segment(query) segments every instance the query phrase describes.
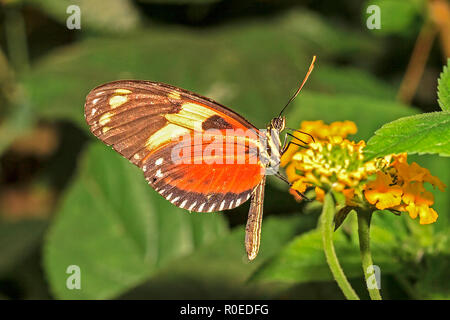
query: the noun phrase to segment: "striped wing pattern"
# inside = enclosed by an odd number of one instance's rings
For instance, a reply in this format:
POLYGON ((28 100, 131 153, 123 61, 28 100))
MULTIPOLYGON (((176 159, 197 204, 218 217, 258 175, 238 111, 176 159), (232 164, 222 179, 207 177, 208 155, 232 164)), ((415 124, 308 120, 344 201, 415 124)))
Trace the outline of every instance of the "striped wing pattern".
MULTIPOLYGON (((209 99, 179 88, 157 82, 124 80, 105 84, 94 89, 87 95, 85 107, 85 116, 92 133, 143 170, 146 179, 151 186, 165 198, 178 207, 198 212, 211 212, 235 208, 248 200, 264 176, 264 167, 258 160, 257 155, 253 152, 259 148, 255 142, 260 132, 246 120, 231 110, 209 99), (257 157, 253 164, 227 164, 224 155, 211 154, 211 160, 223 159, 222 163, 195 162, 200 155, 193 151, 185 156, 191 159, 190 163, 174 163, 172 155, 179 145, 177 138, 191 138, 193 148, 195 144, 194 134, 203 134, 208 128, 210 142, 200 144, 201 156, 211 143, 223 146, 224 150, 232 144, 236 151, 239 144, 247 151, 240 156, 248 157, 257 157), (253 136, 245 140, 238 136, 233 141, 225 140, 223 135, 226 129, 240 129, 252 132, 253 136)), ((234 158, 239 156, 235 151, 234 158)))

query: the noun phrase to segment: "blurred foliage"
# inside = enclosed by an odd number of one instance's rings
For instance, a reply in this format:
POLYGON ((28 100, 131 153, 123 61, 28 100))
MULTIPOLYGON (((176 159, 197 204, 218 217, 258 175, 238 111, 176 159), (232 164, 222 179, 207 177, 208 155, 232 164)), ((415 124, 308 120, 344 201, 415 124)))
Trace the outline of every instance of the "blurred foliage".
POLYGON ((423 19, 427 0, 411 0, 407 1, 391 0, 370 0, 366 2, 366 6, 375 5, 379 6, 382 17, 381 19, 382 23, 381 29, 373 31, 375 34, 384 35, 388 34, 391 35, 413 35, 417 30, 417 26, 421 26, 416 21, 423 19))
MULTIPOLYGON (((82 0, 75 2, 81 9, 81 30, 67 30, 66 25, 68 1, 54 0, 0 1, 0 261, 0 298, 25 299, 39 298, 88 299, 122 298, 127 299, 222 299, 311 298, 342 299, 325 261, 316 227, 320 206, 317 202, 298 204, 290 196, 285 185, 271 178, 267 187, 261 248, 257 259, 249 264, 244 249, 244 223, 249 204, 223 214, 195 214, 176 208, 148 187, 140 171, 109 148, 94 140, 84 120, 83 108, 85 96, 95 86, 118 79, 143 79, 164 82, 208 96, 232 108, 261 128, 281 109, 304 76, 312 56, 317 55, 316 67, 303 91, 286 112, 289 127, 297 128, 302 120, 353 120, 359 130, 352 139, 370 141, 367 153, 373 156, 396 151, 407 151, 418 154, 410 157, 450 186, 450 160, 426 153, 449 155, 447 143, 436 148, 431 137, 448 137, 450 77, 438 43, 432 50, 415 98, 410 105, 395 100, 419 30, 428 18, 425 0, 401 1, 391 0, 324 2, 282 0, 276 3, 258 0, 232 1, 210 0, 116 0, 112 1, 82 0), (66 288, 67 268, 71 265, 80 265, 82 274, 82 290, 70 290, 66 288), (371 4, 380 5, 382 29, 366 29, 367 7, 371 4), (33 208, 37 190, 45 189, 49 196, 44 208, 33 208), (53 128, 47 136, 37 134, 44 125, 53 128), (424 111, 440 111, 435 114, 418 114, 424 111), (44 145, 36 153, 35 144, 44 145)), ((440 217, 435 225, 423 226, 403 215, 399 217, 389 212, 377 212, 373 219, 372 241, 374 262, 381 267, 384 297, 404 299, 413 298, 449 299, 450 226, 448 193, 435 193, 435 207, 440 217)), ((344 269, 354 282, 363 282, 353 212, 335 234, 335 247, 344 269)))
POLYGON ((81 15, 82 27, 92 31, 110 33, 125 33, 137 28, 140 23, 140 17, 139 12, 133 3, 127 0, 110 0, 106 2, 101 0, 80 0, 72 3, 67 1, 51 0, 23 0, 24 3, 38 8, 62 24, 66 24, 66 21, 69 15, 75 12, 69 9, 69 5, 78 5, 81 9, 81 15))

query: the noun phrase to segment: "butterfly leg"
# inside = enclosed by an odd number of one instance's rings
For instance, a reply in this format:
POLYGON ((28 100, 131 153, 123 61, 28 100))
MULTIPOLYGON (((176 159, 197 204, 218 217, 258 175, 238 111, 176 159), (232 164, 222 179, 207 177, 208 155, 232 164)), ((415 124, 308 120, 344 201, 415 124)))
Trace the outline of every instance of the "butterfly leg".
POLYGON ((265 186, 265 177, 264 177, 252 194, 250 207, 245 231, 245 243, 247 255, 250 261, 256 257, 259 250, 261 229, 263 213, 264 188, 265 186))
MULTIPOLYGON (((292 187, 292 183, 291 183, 283 176, 279 173, 276 173, 275 176, 277 177, 288 184, 291 188, 292 187)), ((294 189, 296 193, 307 201, 312 201, 311 199, 306 196, 306 195, 302 193, 297 190, 294 189)))
POLYGON ((306 148, 308 147, 304 146, 308 144, 304 141, 296 137, 290 133, 286 131, 285 135, 283 145, 281 149, 281 155, 285 153, 284 152, 288 150, 291 144, 298 146, 299 147, 306 148), (290 139, 289 143, 287 138, 288 136, 292 137, 298 140, 305 145, 302 145, 291 140, 290 139))

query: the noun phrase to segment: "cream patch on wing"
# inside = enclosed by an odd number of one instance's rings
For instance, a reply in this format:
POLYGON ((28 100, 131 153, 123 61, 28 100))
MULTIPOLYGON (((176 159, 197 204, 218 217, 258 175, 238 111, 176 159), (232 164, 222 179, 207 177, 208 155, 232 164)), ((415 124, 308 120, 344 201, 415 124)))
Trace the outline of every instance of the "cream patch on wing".
POLYGON ((109 122, 110 122, 111 118, 113 115, 112 113, 108 112, 106 113, 105 113, 100 117, 99 122, 100 125, 103 126, 109 122))
POLYGON ((169 122, 177 125, 186 128, 194 130, 201 131, 201 127, 202 123, 210 117, 218 114, 215 111, 197 104, 193 103, 186 103, 181 106, 180 112, 172 114, 166 114, 165 117, 169 122))
POLYGON ((181 97, 180 93, 176 91, 173 91, 168 94, 168 98, 174 99, 177 100, 181 99, 181 97))
POLYGON ((145 145, 148 150, 154 150, 160 146, 178 138, 179 137, 190 133, 189 129, 177 125, 175 124, 169 123, 163 127, 148 138, 145 145))
POLYGON ((128 94, 132 93, 132 91, 127 89, 116 89, 114 92, 118 94, 128 94))
POLYGON ((129 100, 127 96, 119 95, 115 95, 117 96, 112 96, 109 100, 109 105, 110 105, 112 109, 116 108, 120 106, 129 100))

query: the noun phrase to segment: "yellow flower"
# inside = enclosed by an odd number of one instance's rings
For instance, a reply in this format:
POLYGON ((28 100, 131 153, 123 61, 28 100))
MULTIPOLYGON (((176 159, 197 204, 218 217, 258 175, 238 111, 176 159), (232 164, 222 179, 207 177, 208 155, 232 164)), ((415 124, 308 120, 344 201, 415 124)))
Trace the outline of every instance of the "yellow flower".
POLYGON ((304 121, 302 122, 300 130, 308 133, 312 135, 317 140, 326 140, 332 136, 334 137, 338 136, 344 138, 350 134, 354 134, 357 132, 357 128, 355 124, 351 121, 338 121, 334 122, 329 125, 324 124, 322 120, 316 121, 304 121))
POLYGON ((365 193, 364 193, 366 198, 370 204, 375 205, 377 209, 383 210, 389 208, 397 206, 401 203, 403 191, 402 188, 394 184, 393 183, 392 179, 389 175, 379 171, 375 173, 377 176, 375 181, 367 183, 365 193))
MULTIPOLYGON (((355 190, 367 177, 375 172, 378 164, 374 161, 363 163, 364 158, 362 152, 365 145, 364 141, 356 142, 350 141, 345 137, 349 134, 356 133, 356 126, 352 121, 336 122, 329 125, 324 124, 323 121, 303 121, 301 127, 301 131, 306 132, 314 136, 315 142, 310 142, 307 149, 293 149, 284 154, 281 165, 286 167, 286 174, 289 181, 293 183, 292 189, 303 193, 308 187, 312 186, 316 187, 316 199, 320 201, 323 200, 324 190, 332 189, 342 193, 345 197, 347 205, 354 206, 358 204, 358 198, 361 198, 360 193, 355 190)), ((297 195, 296 200, 302 200, 297 195)), ((293 194, 297 193, 290 191, 293 194)))
POLYGON ((437 220, 438 216, 437 212, 433 209, 425 205, 417 205, 411 204, 406 207, 407 212, 408 211, 411 218, 414 219, 419 215, 419 218, 420 224, 428 224, 433 223, 437 220))
MULTIPOLYGON (((419 182, 429 182, 434 186, 438 187, 439 190, 443 192, 446 186, 436 177, 432 176, 429 170, 420 166, 414 161, 410 166, 407 162, 399 161, 392 166, 397 170, 399 178, 404 182, 410 182, 414 181, 419 182)), ((402 159, 406 159, 406 154, 401 156, 402 159)))
POLYGON ((301 131, 306 132, 314 136, 315 142, 310 142, 307 149, 293 148, 284 154, 282 160, 282 166, 286 168, 286 174, 292 185, 290 192, 300 202, 301 198, 295 190, 303 193, 310 187, 315 187, 316 200, 323 201, 326 190, 331 190, 342 193, 345 197, 346 206, 354 207, 361 206, 371 206, 375 209, 408 212, 410 217, 414 219, 419 217, 420 224, 427 224, 435 222, 438 216, 437 212, 431 208, 434 202, 433 194, 424 188, 424 183, 428 182, 442 191, 447 187, 436 177, 431 175, 430 171, 414 162, 408 165, 406 153, 395 155, 390 155, 371 161, 364 161, 363 150, 366 142, 362 141, 357 143, 346 139, 347 135, 356 133, 357 129, 355 124, 351 121, 337 122, 327 125, 320 121, 304 121, 301 125, 301 131))
POLYGON ((325 201, 324 200, 325 194, 324 190, 318 187, 316 187, 315 190, 316 196, 316 200, 317 200, 321 202, 325 201))
POLYGON ((408 211, 411 218, 414 219, 419 215, 420 224, 427 224, 432 223, 436 221, 438 216, 435 210, 429 207, 434 203, 434 197, 432 193, 426 191, 422 183, 416 182, 407 183, 404 187, 404 193, 402 199, 406 205, 406 211, 408 211))
MULTIPOLYGON (((322 120, 316 121, 303 121, 301 124, 300 132, 293 132, 295 137, 304 141, 307 143, 311 143, 312 139, 308 136, 301 133, 302 132, 312 135, 316 141, 326 140, 330 137, 338 137, 345 138, 350 134, 354 134, 357 132, 357 128, 355 124, 351 121, 335 122, 329 125, 324 124, 322 120)), ((286 166, 296 152, 298 151, 299 147, 293 144, 291 144, 287 150, 286 150, 281 159, 281 165, 282 167, 286 166)))
POLYGON ((432 176, 429 170, 420 166, 414 162, 411 165, 407 163, 407 154, 392 155, 393 160, 386 172, 377 172, 377 180, 370 182, 366 185, 364 194, 368 202, 374 205, 379 209, 390 209, 396 211, 407 211, 412 219, 419 217, 420 224, 427 224, 435 222, 438 216, 437 212, 430 207, 434 202, 434 198, 433 194, 424 188, 424 182, 428 182, 437 187, 443 192, 446 186, 436 177, 432 176))

